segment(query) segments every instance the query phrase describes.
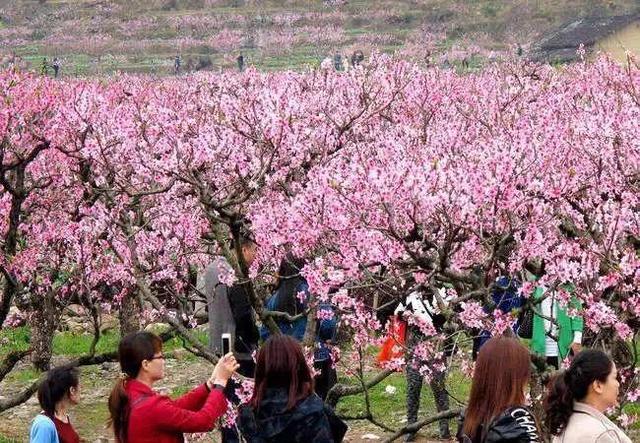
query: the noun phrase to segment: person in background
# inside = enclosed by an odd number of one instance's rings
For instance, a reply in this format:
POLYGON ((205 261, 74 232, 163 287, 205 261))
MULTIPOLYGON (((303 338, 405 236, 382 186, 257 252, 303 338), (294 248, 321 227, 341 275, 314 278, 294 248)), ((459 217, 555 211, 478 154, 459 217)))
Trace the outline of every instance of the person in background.
POLYGON ((604 415, 605 411, 613 407, 618 403, 619 387, 616 365, 607 354, 600 350, 589 350, 578 352, 567 370, 559 372, 550 382, 550 387, 544 402, 546 425, 553 437, 552 443, 631 443, 631 439, 627 436, 611 421, 604 415))
POLYGON ((337 372, 335 366, 336 362, 332 352, 332 346, 335 341, 337 330, 338 319, 332 305, 328 302, 318 302, 318 312, 321 318, 316 323, 316 342, 314 352, 314 369, 318 372, 314 378, 315 391, 324 401, 327 397, 328 393, 337 382, 337 372))
MULTIPOLYGON (((505 276, 497 278, 491 295, 494 306, 490 307, 485 306, 485 312, 491 313, 495 308, 505 314, 511 313, 521 309, 525 301, 521 293, 521 285, 519 280, 505 276)), ((482 347, 491 337, 491 332, 487 330, 481 330, 473 339, 472 357, 475 362, 478 353, 482 347)), ((518 330, 519 324, 518 319, 515 319, 512 328, 514 332, 518 330)))
POLYGON ((49 65, 46 57, 44 57, 42 61, 40 71, 41 75, 48 75, 48 71, 49 65))
MULTIPOLYGON (((413 291, 407 296, 405 303, 401 303, 395 310, 396 315, 411 315, 428 324, 432 324, 438 333, 442 333, 446 320, 439 310, 433 294, 429 294, 425 291, 413 291)), ((407 390, 407 423, 409 424, 417 422, 420 403, 420 396, 424 378, 418 369, 424 363, 410 354, 406 368, 407 390)), ((435 371, 431 377, 430 384, 438 412, 449 410, 449 396, 447 392, 445 383, 446 377, 446 371, 435 371)), ((407 349, 411 350, 418 344, 426 339, 417 325, 409 325, 407 329, 407 349)), ((450 439, 449 420, 444 419, 439 422, 439 429, 440 437, 444 439, 450 439)), ((444 357, 450 357, 453 353, 453 343, 449 340, 444 342, 444 357)), ((415 434, 408 434, 404 439, 408 442, 415 441, 415 434)))
POLYGON ((319 396, 314 393, 313 379, 300 345, 294 338, 284 335, 278 335, 268 339, 258 353, 254 392, 248 404, 241 406, 238 419, 241 433, 247 443, 296 443, 319 442, 326 443, 341 442, 348 428, 322 400, 319 396))
POLYGON ((176 75, 180 74, 182 61, 180 55, 176 55, 174 59, 174 72, 176 75))
MULTIPOLYGON (((575 311, 581 310, 581 304, 575 296, 571 296, 567 306, 563 306, 560 302, 556 290, 550 293, 544 286, 538 286, 531 297, 537 302, 533 318, 533 330, 530 345, 531 351, 546 358, 546 363, 556 369, 560 368, 560 363, 570 355, 574 355, 580 352, 582 346, 583 320, 581 316, 577 315, 573 316, 569 315, 570 310, 575 311)), ((536 281, 544 274, 544 263, 536 267, 532 265, 525 268, 528 280, 536 281)), ((571 284, 560 285, 560 290, 572 293, 574 288, 571 284)))
MULTIPOLYGON (((286 313, 296 320, 278 319, 276 323, 282 333, 293 337, 299 342, 303 341, 306 332, 308 320, 307 314, 311 298, 308 282, 300 273, 305 264, 303 259, 296 257, 292 254, 287 254, 281 262, 278 272, 278 281, 273 295, 267 300, 265 307, 267 311, 286 313)), ((317 311, 321 317, 316 323, 315 336, 314 367, 319 373, 315 379, 316 392, 322 399, 326 398, 328 391, 337 383, 337 376, 331 351, 331 344, 335 338, 337 327, 337 319, 331 303, 319 301, 317 311)), ((261 337, 265 342, 268 338, 270 333, 267 327, 263 326, 261 330, 261 337)))
POLYGON ((525 394, 531 375, 531 361, 528 349, 515 338, 497 335, 486 342, 480 351, 476 362, 468 405, 461 417, 460 425, 457 435, 457 441, 461 443, 540 443, 544 441, 535 417, 525 406, 525 394))
MULTIPOLYGON (((259 333, 256 323, 256 316, 249 295, 249 281, 239 281, 229 286, 223 282, 235 280, 234 271, 223 257, 217 257, 212 264, 207 267, 203 279, 199 285, 207 300, 207 309, 209 321, 209 348, 218 355, 222 355, 222 334, 229 333, 232 339, 232 351, 239 364, 238 374, 248 378, 253 378, 255 370, 254 353, 258 350, 259 333)), ((239 237, 240 251, 247 267, 251 266, 257 254, 258 246, 250 232, 244 231, 239 237)), ((234 443, 239 442, 239 436, 237 430, 231 427, 225 427, 221 429, 223 443, 234 443)), ((236 394, 237 382, 231 378, 224 391, 226 398, 234 404, 238 404, 240 400, 236 394)))
POLYGON ((60 66, 60 62, 58 58, 58 57, 54 57, 52 65, 52 67, 54 71, 54 78, 58 78, 59 74, 60 66))
MULTIPOLYGON (((218 355, 222 355, 222 345, 221 336, 225 333, 231 334, 232 340, 232 349, 240 366, 238 373, 246 377, 252 378, 255 367, 253 359, 253 354, 258 348, 259 333, 256 324, 256 319, 247 289, 248 282, 241 282, 228 286, 223 282, 235 280, 234 271, 225 259, 219 255, 206 269, 203 277, 199 282, 198 287, 204 294, 207 300, 207 310, 209 322, 209 348, 218 355)), ((251 235, 245 234, 240 236, 240 249, 244 260, 248 267, 252 265, 257 253, 257 244, 251 235)))
POLYGON ((62 367, 50 370, 38 388, 38 401, 43 410, 33 421, 30 432, 30 443, 79 443, 80 439, 69 418, 68 411, 79 403, 80 395, 79 373, 77 368, 62 367))
POLYGON ((545 297, 545 288, 537 287, 533 295, 534 299, 543 299, 539 304, 539 314, 534 312, 533 323, 533 333, 531 342, 531 349, 534 353, 545 356, 547 364, 559 369, 560 363, 570 355, 574 355, 581 351, 582 346, 583 320, 581 316, 570 316, 567 308, 579 309, 579 302, 573 297, 568 307, 563 307, 558 300, 555 292, 545 297))
POLYGON ((194 433, 211 431, 215 425, 216 420, 227 411, 227 403, 223 391, 229 379, 239 366, 231 353, 224 356, 219 360, 208 380, 188 393, 175 400, 152 391, 154 384, 165 377, 165 358, 162 352, 162 340, 156 335, 149 332, 135 332, 124 337, 119 343, 118 354, 121 369, 125 376, 116 383, 109 397, 108 406, 110 414, 110 423, 113 427, 116 443, 176 443, 184 441, 183 433, 194 433))
MULTIPOLYGON (((305 264, 303 259, 296 257, 292 254, 287 254, 281 261, 278 271, 278 279, 274 292, 265 303, 265 308, 269 311, 282 312, 296 319, 292 321, 281 318, 276 319, 276 323, 283 334, 291 336, 301 343, 306 332, 307 318, 306 314, 311 296, 309 290, 309 286, 305 278, 301 275, 301 271, 305 264)), ((264 341, 268 338, 269 332, 267 328, 263 327, 261 331, 261 335, 264 341)))
POLYGON ((245 64, 244 56, 242 52, 241 52, 237 58, 237 64, 239 72, 244 72, 245 64))
POLYGON ((338 52, 336 51, 333 58, 334 66, 336 71, 342 71, 343 69, 343 64, 342 55, 338 52))

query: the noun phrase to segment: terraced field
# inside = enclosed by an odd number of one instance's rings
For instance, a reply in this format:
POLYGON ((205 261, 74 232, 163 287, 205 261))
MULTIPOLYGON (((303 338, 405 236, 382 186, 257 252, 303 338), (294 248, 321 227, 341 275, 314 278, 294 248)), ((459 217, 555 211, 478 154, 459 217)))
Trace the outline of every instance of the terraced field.
POLYGON ((264 70, 299 69, 316 66, 325 58, 338 52, 347 58, 358 49, 366 55, 375 49, 386 52, 396 52, 423 62, 429 56, 432 63, 461 63, 464 58, 472 67, 488 57, 512 51, 520 44, 526 51, 529 44, 564 22, 586 15, 614 15, 628 13, 638 6, 636 0, 508 0, 279 0, 37 0, 0 0, 0 49, 5 61, 16 60, 34 69, 41 69, 45 58, 50 67, 55 56, 59 59, 61 75, 97 75, 115 72, 146 72, 162 75, 175 73, 175 57, 180 56, 180 72, 203 69, 229 69, 237 66, 237 57, 242 53, 245 63, 264 70))

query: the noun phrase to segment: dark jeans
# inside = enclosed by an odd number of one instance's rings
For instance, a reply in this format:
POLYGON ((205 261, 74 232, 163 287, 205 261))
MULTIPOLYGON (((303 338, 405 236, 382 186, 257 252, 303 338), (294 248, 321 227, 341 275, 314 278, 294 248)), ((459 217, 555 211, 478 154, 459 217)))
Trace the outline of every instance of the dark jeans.
POLYGON ((559 368, 559 358, 558 356, 552 357, 554 356, 548 356, 546 359, 547 366, 548 365, 554 367, 557 371, 559 368))
MULTIPOLYGON (((423 378, 416 367, 421 363, 411 356, 406 368, 407 392, 406 396, 407 406, 407 425, 418 421, 418 414, 420 403, 420 398, 423 382, 423 378)), ((445 386, 446 376, 446 372, 438 372, 433 375, 430 382, 430 386, 434 397, 437 411, 442 412, 449 409, 449 396, 445 386)), ((439 421, 439 431, 441 439, 450 437, 449 423, 449 419, 443 419, 439 421)), ((419 334, 412 330, 408 335, 407 344, 410 349, 418 343, 423 337, 419 334)), ((406 441, 413 441, 414 435, 408 435, 406 441)))
MULTIPOLYGON (((413 365, 409 364, 406 369, 407 387, 407 424, 418 422, 418 414, 420 403, 420 396, 423 383, 423 377, 413 365)), ((449 397, 445 385, 446 373, 445 372, 435 373, 431 379, 430 384, 438 413, 449 409, 449 397)), ((450 434, 448 419, 439 420, 439 433, 442 438, 447 438, 450 434)))
MULTIPOLYGON (((235 406, 239 406, 240 400, 235 391, 239 387, 239 383, 230 378, 226 386, 224 391, 225 397, 235 406)), ((241 443, 240 435, 236 427, 232 428, 224 427, 220 429, 223 443, 241 443)), ((237 373, 246 377, 253 378, 255 371, 255 362, 252 360, 238 360, 239 366, 237 373)))
MULTIPOLYGON (((231 428, 227 427, 223 427, 220 429, 223 443, 241 443, 240 435, 236 427, 231 428)), ((228 380, 228 381, 224 391, 225 396, 228 400, 231 403, 235 406, 239 405, 240 400, 236 394, 235 391, 239 384, 232 378, 228 380)))
POLYGON ((331 359, 327 359, 314 362, 314 368, 321 372, 315 378, 315 391, 324 401, 329 391, 337 382, 337 371, 332 367, 332 363, 331 359))

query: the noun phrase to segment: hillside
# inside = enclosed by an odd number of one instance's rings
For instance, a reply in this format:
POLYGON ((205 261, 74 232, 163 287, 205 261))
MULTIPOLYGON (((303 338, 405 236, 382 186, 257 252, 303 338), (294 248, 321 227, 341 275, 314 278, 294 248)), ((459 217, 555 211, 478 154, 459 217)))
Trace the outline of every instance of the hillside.
POLYGON ((168 74, 174 72, 175 56, 181 55, 181 70, 230 68, 236 66, 236 58, 242 52, 246 64, 263 69, 299 69, 315 65, 336 51, 349 55, 358 49, 367 54, 375 47, 386 52, 402 51, 403 55, 423 61, 430 53, 434 62, 467 60, 473 65, 493 52, 510 51, 519 44, 526 50, 528 44, 568 20, 583 16, 625 14, 637 6, 637 0, 401 0, 318 0, 312 1, 290 0, 48 0, 30 1, 0 0, 0 51, 7 57, 17 57, 35 69, 40 69, 44 56, 50 62, 54 56, 60 59, 61 73, 67 75, 94 75, 117 71, 168 74))

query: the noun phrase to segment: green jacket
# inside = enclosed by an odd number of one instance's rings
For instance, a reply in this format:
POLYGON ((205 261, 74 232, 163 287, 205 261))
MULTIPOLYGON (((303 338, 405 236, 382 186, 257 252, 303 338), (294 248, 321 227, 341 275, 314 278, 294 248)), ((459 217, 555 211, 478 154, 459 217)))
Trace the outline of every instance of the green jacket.
MULTIPOLYGON (((567 310, 556 303, 555 305, 556 311, 557 329, 559 357, 562 359, 566 358, 569 353, 574 337, 574 331, 583 332, 583 320, 581 316, 571 317, 567 314, 567 310)), ((535 353, 544 356, 546 348, 545 340, 544 319, 538 315, 534 315, 533 322, 533 330, 531 342, 531 350, 535 353)), ((574 297, 571 298, 570 307, 577 309, 581 309, 581 302, 574 297)), ((544 288, 537 287, 533 294, 534 299, 540 299, 544 293, 544 288)), ((540 306, 538 303, 534 312, 540 312, 540 306)))

